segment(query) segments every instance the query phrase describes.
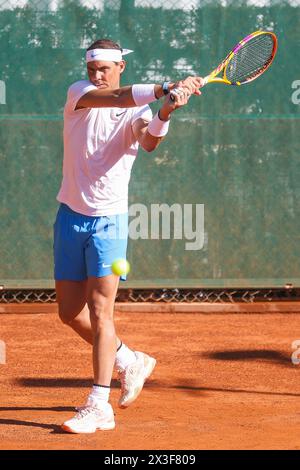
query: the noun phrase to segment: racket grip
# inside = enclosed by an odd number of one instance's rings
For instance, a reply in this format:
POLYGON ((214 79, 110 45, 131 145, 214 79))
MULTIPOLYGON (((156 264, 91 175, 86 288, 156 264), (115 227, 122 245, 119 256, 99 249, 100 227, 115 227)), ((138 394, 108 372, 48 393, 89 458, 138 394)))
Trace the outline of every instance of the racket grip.
MULTIPOLYGON (((172 90, 171 89, 170 96, 170 100, 174 102, 175 100, 175 98, 173 94, 172 96, 172 91, 175 92, 178 90, 175 88, 172 90)), ((205 86, 208 82, 209 78, 209 76, 205 77, 203 80, 203 85, 201 86, 205 86)))
POLYGON ((203 83, 202 87, 206 85, 207 85, 207 84, 209 80, 209 77, 211 76, 207 76, 203 78, 203 83))

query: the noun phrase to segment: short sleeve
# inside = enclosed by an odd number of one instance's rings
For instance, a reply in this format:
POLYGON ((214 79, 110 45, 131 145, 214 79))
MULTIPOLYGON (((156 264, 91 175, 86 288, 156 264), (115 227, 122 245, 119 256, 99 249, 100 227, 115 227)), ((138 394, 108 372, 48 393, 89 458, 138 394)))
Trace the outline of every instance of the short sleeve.
POLYGON ((135 111, 131 119, 131 125, 138 119, 144 119, 144 120, 149 122, 152 120, 153 116, 152 112, 149 106, 147 105, 137 108, 135 108, 135 111))
POLYGON ((67 99, 65 107, 67 111, 74 111, 78 102, 80 98, 90 91, 98 88, 90 82, 86 80, 82 80, 72 84, 69 88, 67 94, 67 99))

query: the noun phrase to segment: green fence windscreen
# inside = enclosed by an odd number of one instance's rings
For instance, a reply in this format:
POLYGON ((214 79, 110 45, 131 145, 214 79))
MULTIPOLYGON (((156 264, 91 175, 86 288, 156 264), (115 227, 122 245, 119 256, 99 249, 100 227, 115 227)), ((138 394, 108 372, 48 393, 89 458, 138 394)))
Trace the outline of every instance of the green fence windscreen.
POLYGON ((300 92, 300 1, 216 1, 181 2, 163 1, 120 1, 94 2, 0 2, 0 107, 1 207, 1 251, 0 282, 6 286, 36 287, 53 285, 52 228, 57 208, 56 195, 60 186, 63 153, 62 138, 62 114, 67 88, 72 82, 85 77, 84 49, 97 38, 109 37, 136 51, 129 57, 122 84, 160 82, 167 77, 174 80, 189 74, 207 75, 242 37, 258 29, 275 30, 279 41, 278 54, 271 69, 258 80, 245 87, 226 87, 222 85, 207 85, 201 97, 192 97, 188 106, 174 113, 167 138, 153 154, 140 151, 133 169, 130 185, 130 207, 144 207, 148 212, 148 239, 129 240, 128 257, 132 267, 127 286, 275 287, 290 283, 300 287, 300 160, 299 156, 300 92), (176 223, 183 224, 181 239, 175 239, 173 214, 170 219, 171 232, 169 239, 151 238, 151 210, 159 204, 176 205, 176 223), (190 214, 192 210, 194 237, 184 231, 184 221, 190 214), (197 224, 196 210, 204 206, 204 234, 197 224), (200 249, 187 249, 188 243, 195 248, 198 236, 200 249))

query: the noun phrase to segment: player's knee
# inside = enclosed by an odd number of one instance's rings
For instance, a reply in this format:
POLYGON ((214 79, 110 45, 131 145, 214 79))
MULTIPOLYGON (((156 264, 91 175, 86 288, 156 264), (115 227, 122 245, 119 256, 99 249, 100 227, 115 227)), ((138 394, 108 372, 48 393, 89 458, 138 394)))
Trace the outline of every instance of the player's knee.
POLYGON ((60 306, 59 305, 58 313, 59 317, 63 324, 68 325, 70 325, 72 323, 72 319, 70 315, 70 313, 60 306))
POLYGON ((103 301, 104 302, 93 303, 93 302, 89 304, 90 318, 92 323, 96 323, 99 328, 104 328, 107 324, 112 322, 113 320, 113 309, 110 304, 109 302, 103 301))

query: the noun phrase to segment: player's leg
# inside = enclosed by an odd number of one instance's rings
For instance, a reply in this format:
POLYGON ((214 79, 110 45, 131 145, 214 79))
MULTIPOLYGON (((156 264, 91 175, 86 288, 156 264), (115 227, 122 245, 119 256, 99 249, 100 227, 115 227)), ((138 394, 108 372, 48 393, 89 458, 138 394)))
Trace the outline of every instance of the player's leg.
POLYGON ((66 421, 62 426, 65 431, 75 433, 91 433, 99 429, 105 430, 113 429, 115 425, 112 407, 108 402, 111 377, 115 358, 115 352, 117 348, 115 331, 111 322, 114 298, 116 292, 118 279, 114 276, 110 276, 115 284, 105 282, 106 278, 102 278, 99 284, 89 286, 89 280, 80 282, 68 281, 56 281, 60 317, 64 323, 70 326, 86 340, 93 344, 93 360, 95 372, 94 385, 84 407, 78 409, 75 417, 66 421))
MULTIPOLYGON (((84 216, 73 211, 67 206, 63 204, 59 208, 54 226, 54 256, 56 293, 59 310, 59 315, 62 322, 69 326, 92 346, 93 342, 93 337, 91 327, 90 316, 87 304, 87 276, 84 252, 85 242, 89 235, 86 230, 86 226, 91 223, 92 218, 84 216)), ((116 339, 118 348, 121 344, 120 340, 116 339)))
MULTIPOLYGON (((112 408, 108 401, 110 383, 117 345, 117 339, 111 323, 111 316, 119 279, 111 274, 109 284, 103 278, 97 289, 89 287, 87 268, 91 263, 95 250, 91 249, 90 263, 86 263, 86 252, 93 243, 90 239, 94 227, 101 218, 89 218, 73 212, 69 207, 62 206, 59 211, 55 225, 54 249, 55 275, 59 305, 60 318, 78 332, 85 339, 93 344, 93 348, 96 352, 104 343, 103 354, 103 361, 99 360, 99 351, 94 354, 95 359, 96 381, 84 407, 80 408, 74 417, 63 424, 63 429, 69 432, 78 433, 88 433, 93 432, 97 429, 113 429, 115 425, 112 408), (97 383, 103 379, 104 384, 97 383), (100 375, 96 376, 99 370, 100 375)), ((95 267, 96 278, 98 275, 98 263, 95 267)), ((106 273, 99 272, 100 277, 104 277, 106 273)), ((134 357, 134 352, 129 351, 134 357)), ((100 256, 102 251, 100 246, 100 256)))
POLYGON ((91 276, 88 280, 88 285, 87 300, 90 316, 93 338, 93 356, 94 384, 109 387, 110 385, 116 353, 116 337, 113 314, 114 312, 114 303, 119 281, 118 277, 113 275, 109 275, 99 278, 91 276))
POLYGON ((88 307, 86 302, 87 300, 87 280, 81 281, 74 281, 62 280, 62 281, 55 281, 57 303, 58 301, 59 317, 63 323, 69 326, 85 340, 92 345, 93 341, 88 307))
MULTIPOLYGON (((109 387, 116 348, 116 339, 113 321, 113 309, 119 278, 111 274, 110 265, 114 259, 126 256, 127 239, 118 239, 115 234, 115 228, 120 226, 121 221, 124 227, 125 217, 99 217, 95 225, 95 233, 86 239, 84 251, 85 255, 85 262, 81 264, 81 259, 77 260, 76 267, 82 265, 77 275, 81 279, 85 270, 89 278, 86 288, 87 301, 90 313, 94 357, 95 383, 85 406, 80 409, 74 418, 64 423, 63 428, 70 432, 93 432, 97 429, 112 429, 114 425, 113 410, 108 402, 109 394, 109 387), (104 350, 103 363, 101 357, 102 349, 104 350), (115 340, 113 347, 112 336, 115 340), (98 278, 105 278, 100 282, 98 278), (102 342, 106 347, 102 348, 102 342)), ((118 349, 117 356, 117 366, 120 370, 122 382, 122 391, 121 398, 124 398, 125 407, 129 405, 138 395, 149 372, 149 366, 146 370, 144 359, 150 357, 140 353, 135 353, 122 344, 118 349), (131 380, 127 380, 129 373, 131 380)), ((65 315, 69 322, 73 322, 76 317, 65 315)), ((72 259, 74 265, 74 256, 78 258, 78 249, 72 259)), ((80 224, 82 220, 76 220, 76 227, 80 224)), ((154 362, 151 366, 151 372, 155 364, 155 360, 149 358, 154 362)), ((79 315, 86 315, 85 311, 81 310, 79 315)), ((64 271, 64 265, 60 263, 61 271, 64 271)), ((89 223, 88 219, 83 225, 84 226, 89 223)))
MULTIPOLYGON (((87 280, 83 281, 55 281, 56 291, 56 296, 58 304, 59 316, 62 322, 73 329, 79 336, 91 345, 93 345, 93 337, 90 316, 90 312, 87 303, 87 280)), ((121 340, 116 336, 116 345, 117 349, 121 348, 122 344, 121 340)))
MULTIPOLYGON (((56 281, 56 285, 57 299, 59 307, 59 315, 63 323, 69 326, 91 345, 93 345, 93 336, 90 317, 90 311, 86 303, 87 297, 87 281, 56 281)), ((122 387, 119 405, 122 408, 129 406, 137 397, 141 390, 144 382, 150 376, 155 365, 155 360, 146 354, 139 352, 135 352, 130 349, 116 336, 116 345, 117 351, 115 364, 122 387)), ((115 298, 110 301, 112 311, 115 298)))
POLYGON ((87 283, 87 303, 90 315, 93 343, 93 359, 94 383, 86 402, 85 406, 79 409, 75 417, 67 421, 63 425, 63 429, 69 432, 78 433, 90 433, 94 432, 98 429, 113 429, 115 425, 113 411, 109 401, 110 387, 116 352, 116 338, 113 315, 114 303, 119 281, 118 277, 113 275, 101 277, 89 277, 87 283))
MULTIPOLYGON (((121 258, 125 259, 126 255, 128 231, 128 217, 126 213, 120 215, 105 217, 105 223, 99 221, 96 231, 89 241, 89 246, 86 256, 88 268, 90 276, 111 278, 111 263, 116 259, 121 258)), ((145 380, 149 377, 153 370, 156 362, 153 358, 141 352, 135 352, 131 350, 125 345, 121 344, 117 351, 115 365, 118 370, 122 388, 119 402, 119 406, 124 408, 130 405, 137 397, 141 391, 145 380)), ((118 276, 112 276, 117 279, 115 295, 111 298, 109 303, 110 315, 113 315, 114 302, 119 280, 118 276)), ((126 278, 122 276, 123 280, 126 278)))

